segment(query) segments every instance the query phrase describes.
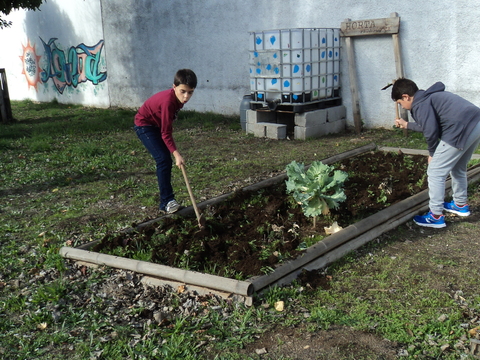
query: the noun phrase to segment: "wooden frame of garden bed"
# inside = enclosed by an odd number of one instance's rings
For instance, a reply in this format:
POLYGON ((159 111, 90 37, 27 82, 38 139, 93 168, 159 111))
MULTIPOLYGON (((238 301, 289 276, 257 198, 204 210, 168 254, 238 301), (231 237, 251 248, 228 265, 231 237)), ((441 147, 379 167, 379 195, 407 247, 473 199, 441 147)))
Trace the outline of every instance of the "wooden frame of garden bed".
MULTIPOLYGON (((236 301, 251 305, 253 301, 253 294, 273 285, 281 285, 293 281, 304 269, 309 271, 322 268, 388 231, 408 221, 413 215, 426 211, 428 207, 428 189, 377 212, 377 213, 345 228, 340 231, 329 236, 306 250, 303 255, 296 259, 281 264, 272 273, 242 281, 157 264, 89 251, 99 240, 94 241, 76 248, 64 247, 60 248, 60 255, 65 258, 74 260, 89 266, 97 266, 102 265, 136 272, 144 275, 141 281, 145 284, 153 286, 169 285, 176 289, 184 291, 193 291, 199 294, 213 293, 224 298, 232 298, 236 301)), ((374 143, 322 160, 325 164, 330 164, 377 149, 374 143)), ((279 183, 287 179, 286 173, 246 187, 241 190, 245 191, 253 191, 279 183)), ((233 194, 229 193, 203 202, 198 204, 198 208, 203 209, 210 205, 216 204, 225 200, 233 194)), ((469 183, 480 182, 480 166, 468 170, 469 183)), ((154 224, 170 214, 138 225, 135 229, 130 228, 123 232, 132 232, 154 224)), ((416 150, 393 148, 378 148, 383 151, 401 151, 407 154, 423 154, 424 152, 416 150)), ((181 209, 176 215, 187 216, 192 216, 194 211, 192 207, 181 209)), ((446 183, 446 192, 451 195, 451 181, 446 183)))

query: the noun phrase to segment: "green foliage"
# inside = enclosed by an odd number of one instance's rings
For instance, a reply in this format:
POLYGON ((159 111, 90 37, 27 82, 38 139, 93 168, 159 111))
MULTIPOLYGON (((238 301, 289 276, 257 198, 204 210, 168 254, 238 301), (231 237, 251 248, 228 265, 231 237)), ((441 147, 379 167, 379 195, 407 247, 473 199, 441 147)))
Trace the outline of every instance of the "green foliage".
POLYGON ((329 213, 331 208, 338 208, 339 203, 346 200, 346 196, 343 190, 343 185, 348 176, 348 174, 340 170, 334 170, 334 167, 324 164, 320 161, 314 161, 306 172, 304 165, 293 161, 286 167, 288 178, 286 182, 287 189, 287 193, 292 193, 295 200, 301 204, 304 214, 309 217, 317 216, 321 214, 325 215, 329 213))
MULTIPOLYGON (((13 10, 18 9, 37 10, 43 2, 43 0, 12 0, 8 1, 0 1, 0 13, 7 15, 13 10)), ((0 17, 0 29, 3 29, 5 27, 10 27, 13 23, 5 20, 0 17)))

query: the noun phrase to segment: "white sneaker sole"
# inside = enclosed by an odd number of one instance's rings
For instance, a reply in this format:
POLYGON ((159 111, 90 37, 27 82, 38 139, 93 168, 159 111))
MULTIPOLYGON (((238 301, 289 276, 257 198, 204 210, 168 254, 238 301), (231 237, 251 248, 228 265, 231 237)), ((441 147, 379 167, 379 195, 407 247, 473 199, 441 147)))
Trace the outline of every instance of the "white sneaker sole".
POLYGON ((471 214, 470 210, 469 212, 460 212, 452 209, 448 209, 444 208, 445 211, 462 217, 466 217, 470 215, 471 215, 471 214))
POLYGON ((416 224, 423 227, 438 228, 442 228, 446 227, 446 225, 445 223, 441 224, 427 223, 421 223, 414 220, 413 220, 415 224, 416 224))

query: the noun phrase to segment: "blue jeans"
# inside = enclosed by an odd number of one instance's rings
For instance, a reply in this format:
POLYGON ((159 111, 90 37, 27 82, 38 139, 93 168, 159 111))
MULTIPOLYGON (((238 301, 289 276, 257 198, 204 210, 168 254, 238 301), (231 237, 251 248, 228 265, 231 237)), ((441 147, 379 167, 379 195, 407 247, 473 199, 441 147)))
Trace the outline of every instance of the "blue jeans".
POLYGON ((443 214, 443 205, 445 193, 445 182, 448 175, 450 174, 452 181, 452 189, 454 202, 459 205, 463 205, 467 203, 467 191, 468 187, 467 174, 467 165, 473 154, 480 142, 480 121, 469 136, 464 149, 457 149, 441 141, 437 147, 427 170, 429 193, 429 206, 433 214, 438 215, 443 214))
POLYGON ((172 163, 173 164, 171 155, 162 138, 159 128, 154 126, 134 126, 134 129, 138 137, 152 156, 156 163, 156 172, 160 196, 160 204, 159 206, 160 210, 164 210, 168 202, 174 199, 174 194, 171 182, 172 163))

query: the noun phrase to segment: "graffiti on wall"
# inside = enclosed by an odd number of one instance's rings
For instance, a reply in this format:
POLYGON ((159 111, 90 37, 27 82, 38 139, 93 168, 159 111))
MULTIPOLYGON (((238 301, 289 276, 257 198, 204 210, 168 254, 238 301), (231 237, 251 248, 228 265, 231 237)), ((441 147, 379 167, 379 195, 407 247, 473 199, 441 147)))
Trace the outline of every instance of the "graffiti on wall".
POLYGON ((38 56, 36 53, 35 45, 32 46, 28 40, 27 46, 22 46, 23 50, 23 54, 20 58, 23 65, 22 72, 25 76, 28 84, 28 88, 33 87, 38 91, 37 85, 40 81, 40 70, 39 63, 41 56, 38 56))
POLYGON ((72 46, 66 51, 61 49, 56 43, 57 38, 52 38, 47 42, 40 38, 43 45, 44 52, 44 56, 37 56, 35 46, 32 47, 29 41, 27 46, 23 48, 23 56, 20 57, 23 63, 23 70, 22 74, 25 74, 29 87, 32 86, 37 90, 38 83, 47 83, 51 78, 57 91, 62 95, 66 87, 71 87, 75 88, 80 84, 89 81, 96 86, 107 79, 107 72, 101 70, 104 68, 103 63, 102 51, 104 46, 104 40, 100 40, 95 46, 88 46, 82 43, 76 46, 72 46), (40 60, 44 66, 40 66, 40 60))

